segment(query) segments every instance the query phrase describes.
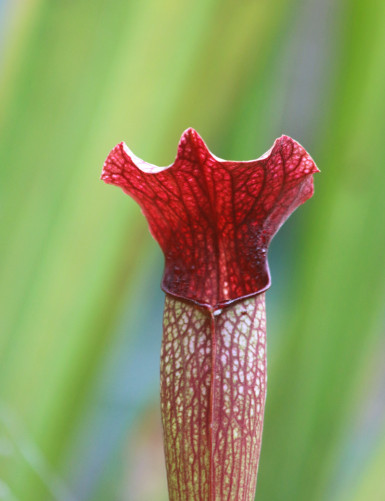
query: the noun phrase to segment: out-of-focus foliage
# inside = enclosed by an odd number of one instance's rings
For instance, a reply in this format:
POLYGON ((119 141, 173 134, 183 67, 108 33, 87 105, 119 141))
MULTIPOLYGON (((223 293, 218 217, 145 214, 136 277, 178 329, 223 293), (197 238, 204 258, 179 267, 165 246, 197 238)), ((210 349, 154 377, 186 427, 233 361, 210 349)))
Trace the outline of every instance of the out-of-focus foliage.
POLYGON ((261 155, 281 133, 290 134, 309 150, 323 173, 316 177, 316 196, 288 222, 274 241, 270 257, 274 285, 268 294, 269 388, 257 496, 258 501, 384 501, 385 423, 384 319, 385 281, 385 162, 383 152, 385 129, 385 3, 378 0, 252 0, 237 2, 230 0, 161 1, 97 0, 91 1, 3 0, 1 6, 0 156, 0 498, 7 501, 147 501, 167 499, 158 410, 158 364, 163 296, 158 287, 163 261, 136 204, 119 191, 98 181, 104 157, 118 141, 125 140, 137 155, 159 165, 172 163, 180 133, 190 125, 198 130, 214 153, 224 158, 247 160, 261 155))

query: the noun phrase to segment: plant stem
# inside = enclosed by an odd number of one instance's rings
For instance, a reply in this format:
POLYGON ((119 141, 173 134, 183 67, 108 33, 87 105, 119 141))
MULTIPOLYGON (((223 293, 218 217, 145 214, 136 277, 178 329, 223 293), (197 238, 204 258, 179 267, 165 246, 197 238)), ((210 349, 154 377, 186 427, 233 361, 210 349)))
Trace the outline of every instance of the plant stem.
POLYGON ((266 344, 265 297, 263 293, 235 303, 221 310, 214 312, 166 294, 161 361, 161 404, 167 472, 170 501, 220 501, 224 500, 253 501, 255 494, 256 482, 261 443, 266 390, 266 344))

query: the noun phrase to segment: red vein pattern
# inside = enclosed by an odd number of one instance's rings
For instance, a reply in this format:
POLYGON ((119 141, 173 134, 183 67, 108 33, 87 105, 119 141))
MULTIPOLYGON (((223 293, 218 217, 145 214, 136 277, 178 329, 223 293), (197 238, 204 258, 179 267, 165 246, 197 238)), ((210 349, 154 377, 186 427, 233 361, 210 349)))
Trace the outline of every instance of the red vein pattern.
POLYGON ((273 236, 290 214, 313 194, 313 183, 312 174, 318 171, 312 159, 300 144, 286 135, 276 140, 271 150, 258 159, 246 162, 224 161, 214 156, 194 129, 188 129, 181 138, 176 159, 169 167, 156 167, 145 162, 134 155, 123 142, 118 144, 107 157, 101 177, 105 182, 119 186, 139 203, 148 221, 151 232, 160 245, 165 255, 165 269, 162 284, 163 291, 213 309, 219 308, 234 301, 266 290, 270 284, 270 277, 266 258, 267 248, 273 236))
POLYGON ((161 361, 161 405, 170 501, 250 501, 254 499, 261 442, 266 389, 266 340, 265 299, 263 293, 225 308, 219 315, 191 303, 166 295, 161 361))
POLYGON ((275 233, 292 212, 313 195, 313 174, 319 171, 308 153, 294 140, 286 136, 277 139, 271 149, 259 159, 247 162, 225 161, 214 156, 194 129, 188 129, 181 137, 175 162, 167 167, 155 167, 136 157, 122 142, 108 154, 101 177, 105 182, 119 186, 139 203, 148 221, 151 233, 161 246, 165 256, 165 268, 162 287, 166 294, 161 362, 161 404, 170 501, 250 501, 254 499, 261 440, 266 388, 266 364, 264 291, 271 285, 267 259, 267 248, 275 233))

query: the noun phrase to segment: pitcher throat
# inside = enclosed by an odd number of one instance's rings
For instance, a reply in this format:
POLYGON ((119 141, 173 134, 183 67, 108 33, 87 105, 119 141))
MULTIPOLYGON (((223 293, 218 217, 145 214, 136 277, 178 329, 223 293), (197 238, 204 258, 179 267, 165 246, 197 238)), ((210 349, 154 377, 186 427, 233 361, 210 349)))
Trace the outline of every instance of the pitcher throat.
POLYGON ((266 336, 265 297, 262 293, 235 303, 215 313, 189 302, 182 301, 170 295, 166 295, 164 315, 161 357, 161 405, 168 484, 170 501, 254 501, 258 466, 261 445, 266 389, 266 336))

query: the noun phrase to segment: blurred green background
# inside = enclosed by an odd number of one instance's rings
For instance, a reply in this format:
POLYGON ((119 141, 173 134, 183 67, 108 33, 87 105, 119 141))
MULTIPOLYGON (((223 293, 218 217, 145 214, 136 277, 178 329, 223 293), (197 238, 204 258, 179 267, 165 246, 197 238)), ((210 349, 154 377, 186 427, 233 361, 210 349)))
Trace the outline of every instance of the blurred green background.
POLYGON ((262 155, 283 132, 306 146, 323 173, 316 176, 316 196, 296 213, 281 230, 269 251, 273 285, 268 295, 269 386, 257 501, 385 501, 385 341, 384 337, 385 261, 385 157, 385 3, 381 0, 162 0, 0 0, 0 311, 0 499, 6 501, 167 501, 161 441, 158 390, 163 295, 159 288, 164 260, 136 204, 120 191, 99 181, 103 161, 112 147, 123 139, 137 155, 160 166, 172 163, 181 132, 190 125, 198 130, 214 153, 222 158, 247 160, 262 155))

